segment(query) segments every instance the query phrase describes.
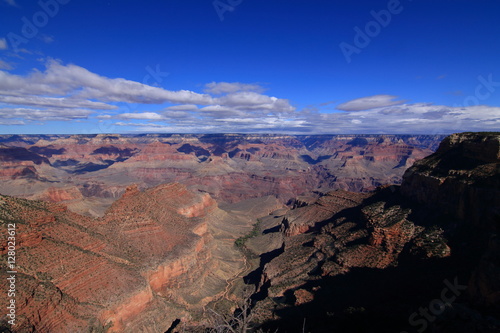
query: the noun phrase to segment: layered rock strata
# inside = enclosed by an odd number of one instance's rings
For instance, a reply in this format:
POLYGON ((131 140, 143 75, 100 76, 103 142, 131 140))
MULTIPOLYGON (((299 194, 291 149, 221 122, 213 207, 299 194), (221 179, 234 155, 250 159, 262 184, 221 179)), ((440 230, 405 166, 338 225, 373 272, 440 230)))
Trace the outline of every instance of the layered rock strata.
POLYGON ((192 189, 205 191, 220 202, 233 203, 243 200, 271 195, 277 196, 283 202, 302 194, 310 195, 312 191, 326 192, 337 189, 362 192, 367 192, 382 184, 398 184, 405 169, 415 161, 432 153, 443 136, 375 135, 325 135, 319 136, 255 135, 139 135, 135 136, 102 134, 98 135, 48 136, 0 136, 0 193, 8 195, 62 202, 75 212, 101 216, 105 209, 124 192, 127 185, 138 184, 143 189, 165 183, 180 182, 192 189))
MULTIPOLYGON (((244 212, 231 213, 221 210, 208 194, 189 191, 184 185, 175 183, 158 186, 142 192, 135 186, 129 186, 122 197, 112 205, 102 218, 92 218, 79 215, 58 204, 2 196, 0 204, 0 217, 3 227, 7 228, 7 224, 16 224, 16 326, 6 324, 6 307, 2 306, 1 315, 2 324, 16 332, 86 332, 93 331, 122 332, 165 332, 177 318, 189 322, 203 313, 203 307, 209 303, 225 297, 228 282, 236 277, 245 267, 245 259, 234 246, 234 239, 248 232, 255 221, 244 212)), ((2 255, 1 279, 6 282, 8 242, 3 232, 0 244, 2 255)), ((260 208, 272 210, 280 206, 275 199, 261 202, 260 208)), ((0 291, 3 295, 7 295, 6 284, 1 283, 0 291)))

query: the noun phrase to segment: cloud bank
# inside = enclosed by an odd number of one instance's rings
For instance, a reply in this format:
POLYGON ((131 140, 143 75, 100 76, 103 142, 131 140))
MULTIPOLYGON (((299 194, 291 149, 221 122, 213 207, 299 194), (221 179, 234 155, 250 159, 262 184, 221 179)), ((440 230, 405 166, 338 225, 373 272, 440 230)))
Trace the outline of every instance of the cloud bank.
POLYGON ((205 85, 202 93, 186 90, 173 91, 122 78, 109 78, 92 72, 82 67, 72 64, 65 65, 55 60, 48 60, 44 71, 34 70, 24 76, 8 73, 5 65, 0 72, 0 125, 30 125, 55 121, 83 121, 95 127, 94 132, 99 132, 99 123, 106 122, 109 128, 123 129, 123 132, 169 132, 184 133, 239 132, 309 134, 334 133, 416 133, 435 134, 480 130, 498 130, 500 126, 500 108, 486 105, 466 106, 449 106, 424 103, 408 103, 397 96, 385 94, 363 97, 341 103, 331 110, 332 102, 320 103, 315 107, 299 110, 287 99, 267 95, 264 88, 255 83, 225 82, 211 82, 205 85), (137 105, 141 106, 141 111, 133 112, 137 105))
POLYGON ((401 104, 402 104, 406 101, 392 101, 397 98, 397 96, 387 95, 376 95, 374 96, 364 97, 349 101, 341 104, 337 106, 337 110, 350 111, 356 111, 367 110, 375 108, 384 107, 401 104))

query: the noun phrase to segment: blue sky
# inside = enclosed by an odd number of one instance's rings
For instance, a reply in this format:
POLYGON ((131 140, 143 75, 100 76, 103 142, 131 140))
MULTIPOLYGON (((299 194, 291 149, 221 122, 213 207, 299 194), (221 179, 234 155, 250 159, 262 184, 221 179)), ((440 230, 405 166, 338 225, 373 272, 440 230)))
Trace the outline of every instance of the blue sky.
POLYGON ((173 132, 178 133, 235 132, 317 134, 324 133, 402 133, 430 134, 500 129, 500 2, 493 0, 387 0, 383 1, 229 0, 98 1, 90 0, 0 0, 0 133, 111 133, 173 132))

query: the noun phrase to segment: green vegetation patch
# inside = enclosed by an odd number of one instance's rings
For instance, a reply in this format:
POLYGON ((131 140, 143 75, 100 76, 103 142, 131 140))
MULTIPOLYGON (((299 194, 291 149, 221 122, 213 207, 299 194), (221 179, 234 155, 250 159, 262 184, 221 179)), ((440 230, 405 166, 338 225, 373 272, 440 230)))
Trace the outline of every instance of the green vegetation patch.
POLYGON ((253 225, 253 229, 247 234, 237 239, 236 238, 235 245, 240 248, 244 246, 245 242, 249 239, 253 238, 259 235, 260 235, 260 229, 261 223, 260 219, 257 219, 257 222, 253 225))

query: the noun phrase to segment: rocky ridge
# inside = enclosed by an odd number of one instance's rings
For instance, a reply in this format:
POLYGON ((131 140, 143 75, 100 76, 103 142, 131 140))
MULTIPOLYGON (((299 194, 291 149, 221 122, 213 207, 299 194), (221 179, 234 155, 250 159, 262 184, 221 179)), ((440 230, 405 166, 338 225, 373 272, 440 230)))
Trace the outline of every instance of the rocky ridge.
POLYGON ((259 315, 265 329, 287 331, 305 325, 306 330, 317 332, 345 331, 354 332, 420 332, 428 330, 434 332, 498 332, 500 328, 500 279, 500 257, 498 237, 500 216, 500 158, 499 133, 464 133, 449 136, 441 144, 436 153, 416 163, 406 172, 401 186, 385 186, 370 194, 363 194, 339 191, 331 193, 310 204, 297 199, 298 204, 288 212, 278 212, 270 219, 275 225, 267 225, 262 235, 250 240, 246 247, 261 257, 260 266, 246 278, 256 285, 254 312, 259 315), (431 314, 426 317, 423 311, 438 301, 447 303, 445 307, 431 310, 431 314), (448 303, 438 297, 453 289, 456 294, 448 303), (260 239, 280 239, 271 248, 268 241, 265 247, 260 239))

